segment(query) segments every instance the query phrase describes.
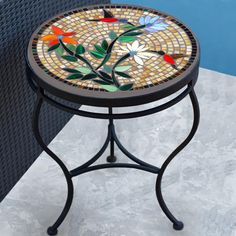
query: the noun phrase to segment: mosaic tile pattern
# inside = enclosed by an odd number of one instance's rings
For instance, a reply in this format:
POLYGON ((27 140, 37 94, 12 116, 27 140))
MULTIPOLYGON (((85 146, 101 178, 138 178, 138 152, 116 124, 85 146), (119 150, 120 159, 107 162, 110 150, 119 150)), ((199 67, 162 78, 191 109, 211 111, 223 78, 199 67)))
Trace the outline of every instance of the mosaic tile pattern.
MULTIPOLYGON (((74 51, 80 43, 86 51, 80 55, 88 61, 94 69, 102 63, 104 58, 97 58, 90 53, 96 51, 93 45, 100 45, 105 39, 109 46, 114 39, 111 37, 112 33, 118 36, 128 30, 141 25, 141 17, 143 17, 146 24, 144 28, 132 31, 141 35, 136 35, 122 41, 118 40, 114 43, 109 60, 99 69, 112 76, 111 70, 116 62, 125 54, 124 48, 131 47, 138 43, 140 49, 145 48, 150 55, 142 56, 143 65, 137 62, 132 53, 138 56, 140 52, 128 51, 131 55, 118 66, 122 73, 114 73, 119 86, 133 84, 125 90, 133 90, 142 89, 158 85, 167 81, 174 79, 184 72, 194 62, 197 52, 197 44, 191 32, 183 25, 171 17, 158 12, 154 10, 149 10, 137 7, 108 5, 99 7, 80 9, 65 14, 57 17, 41 27, 32 42, 32 48, 34 57, 37 64, 48 74, 54 79, 58 79, 71 85, 86 89, 104 91, 116 91, 93 81, 101 78, 92 78, 87 79, 81 78, 68 78, 72 73, 61 69, 64 68, 77 69, 83 67, 85 69, 86 65, 82 60, 68 61, 62 57, 69 54, 65 50, 56 48, 48 52, 49 48, 57 46, 56 42, 45 40, 46 36, 55 34, 51 27, 67 32, 69 36, 61 36, 57 34, 57 44, 59 39, 64 42, 64 45, 74 51), (147 30, 151 26, 150 21, 159 20, 159 25, 155 26, 155 32, 151 32, 147 30), (113 14, 113 18, 115 22, 105 22, 112 18, 104 18, 104 13, 103 9, 113 14), (97 19, 97 21, 90 21, 93 19, 97 19), (160 51, 165 54, 156 53, 160 51), (77 42, 76 46, 73 40, 77 42), (72 32, 76 32, 72 36, 72 32)), ((87 69, 78 72, 84 76, 89 73, 94 73, 87 69)), ((64 48, 61 44, 58 48, 64 48)))

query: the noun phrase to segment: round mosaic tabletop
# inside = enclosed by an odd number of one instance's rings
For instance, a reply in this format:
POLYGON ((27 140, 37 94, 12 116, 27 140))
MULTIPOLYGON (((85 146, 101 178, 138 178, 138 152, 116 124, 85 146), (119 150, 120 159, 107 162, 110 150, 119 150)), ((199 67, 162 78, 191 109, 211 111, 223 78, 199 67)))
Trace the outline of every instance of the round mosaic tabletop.
POLYGON ((43 88, 56 95, 68 100, 82 104, 101 106, 125 106, 142 104, 163 98, 177 91, 191 81, 197 79, 199 64, 199 48, 197 40, 191 31, 179 21, 173 17, 153 9, 127 5, 98 5, 75 9, 58 15, 39 26, 32 36, 28 48, 28 64, 33 72, 35 81, 43 88))

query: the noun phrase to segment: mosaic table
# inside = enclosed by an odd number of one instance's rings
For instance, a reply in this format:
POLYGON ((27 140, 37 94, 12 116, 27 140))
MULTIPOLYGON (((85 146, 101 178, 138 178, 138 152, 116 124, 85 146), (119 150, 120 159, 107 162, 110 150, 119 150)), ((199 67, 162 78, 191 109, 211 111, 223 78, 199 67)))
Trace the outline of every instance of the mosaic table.
POLYGON ((59 227, 65 218, 70 208, 73 198, 73 185, 72 178, 81 174, 98 169, 120 167, 133 168, 157 174, 156 189, 157 199, 163 211, 173 224, 174 229, 179 230, 183 229, 183 223, 175 218, 165 204, 161 191, 161 182, 164 171, 173 158, 188 144, 193 137, 197 129, 200 115, 198 103, 194 88, 198 76, 199 64, 199 45, 195 36, 185 25, 175 18, 167 14, 149 8, 125 5, 112 5, 98 5, 76 9, 58 15, 40 25, 32 35, 26 53, 28 81, 33 90, 38 94, 33 115, 33 131, 38 142, 45 151, 56 161, 63 171, 67 181, 68 189, 67 201, 61 214, 54 224, 47 231, 49 235, 55 235, 59 227), (132 155, 121 143, 117 137, 115 130, 114 120, 135 118, 159 112, 176 104, 187 96, 189 94, 193 107, 194 118, 192 128, 188 136, 169 156, 160 168, 149 164, 132 155), (70 113, 91 118, 108 119, 108 133, 104 144, 99 152, 84 164, 72 170, 68 170, 64 163, 46 146, 41 137, 39 130, 39 116, 43 101, 70 113), (148 109, 134 112, 114 113, 112 108, 139 105, 159 100, 176 92, 179 92, 174 98, 158 106, 148 109), (103 107, 107 107, 108 113, 90 112, 74 108, 57 101, 57 97, 76 104, 103 107), (116 163, 116 158, 114 151, 114 144, 134 163, 116 163), (94 164, 106 149, 110 144, 110 155, 106 158, 109 163, 101 164, 94 164))

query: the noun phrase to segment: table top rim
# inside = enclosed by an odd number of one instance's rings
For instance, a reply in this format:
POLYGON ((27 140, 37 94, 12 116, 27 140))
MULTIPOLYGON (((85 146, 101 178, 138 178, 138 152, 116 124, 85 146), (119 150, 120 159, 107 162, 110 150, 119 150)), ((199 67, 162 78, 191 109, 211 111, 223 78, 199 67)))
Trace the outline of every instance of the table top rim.
POLYGON ((123 4, 96 4, 87 6, 79 7, 62 12, 48 19, 39 25, 34 31, 31 36, 27 48, 27 54, 26 59, 27 63, 34 75, 34 78, 37 84, 44 89, 55 95, 70 101, 87 105, 104 106, 126 106, 143 104, 163 98, 170 95, 183 87, 196 77, 198 73, 200 57, 200 48, 198 40, 195 35, 188 26, 178 19, 177 18, 159 10, 139 5, 123 4), (129 91, 103 92, 99 91, 87 90, 77 87, 69 86, 61 81, 54 79, 42 71, 42 70, 36 63, 32 63, 33 58, 31 49, 32 41, 39 30, 46 24, 55 18, 74 11, 82 9, 89 9, 109 7, 111 6, 130 7, 137 9, 152 11, 165 16, 169 16, 187 28, 187 29, 191 34, 196 44, 197 50, 194 60, 188 68, 181 74, 175 78, 153 87, 129 91), (137 98, 147 98, 144 102, 137 98))

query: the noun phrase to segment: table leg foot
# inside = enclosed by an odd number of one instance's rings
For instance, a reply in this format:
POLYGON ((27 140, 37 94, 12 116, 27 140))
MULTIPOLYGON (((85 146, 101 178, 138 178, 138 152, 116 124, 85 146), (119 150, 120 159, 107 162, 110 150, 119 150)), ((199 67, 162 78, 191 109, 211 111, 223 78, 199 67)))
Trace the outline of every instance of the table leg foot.
POLYGON ((117 159, 117 157, 113 155, 109 155, 107 158, 107 162, 111 163, 115 163, 117 159))
POLYGON ((48 235, 57 235, 58 231, 58 230, 51 227, 50 226, 47 230, 48 235))
POLYGON ((178 230, 182 230, 184 227, 184 226, 183 222, 179 221, 178 221, 174 223, 173 226, 174 229, 180 231, 178 230))

